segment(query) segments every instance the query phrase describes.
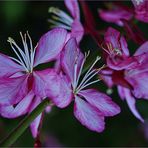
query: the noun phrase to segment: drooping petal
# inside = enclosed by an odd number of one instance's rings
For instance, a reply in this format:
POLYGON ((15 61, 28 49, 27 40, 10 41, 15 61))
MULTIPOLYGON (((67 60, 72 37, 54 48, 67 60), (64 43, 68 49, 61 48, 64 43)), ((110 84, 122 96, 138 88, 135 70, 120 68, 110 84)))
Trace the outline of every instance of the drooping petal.
POLYGON ((78 2, 77 0, 64 0, 66 6, 70 12, 72 16, 74 19, 78 19, 79 21, 80 17, 80 14, 78 2))
POLYGON ((103 115, 101 114, 99 110, 98 110, 94 107, 83 100, 77 96, 75 98, 74 110, 74 114, 76 118, 80 121, 82 125, 86 126, 89 129, 93 131, 100 132, 102 132, 103 131, 105 127, 103 126, 105 126, 104 119, 103 115))
POLYGON ((136 101, 134 97, 132 95, 129 89, 124 88, 125 90, 125 98, 129 107, 131 111, 137 119, 138 119, 142 122, 144 122, 144 121, 140 114, 139 113, 136 108, 136 101))
POLYGON ((129 54, 129 51, 127 45, 127 43, 124 37, 122 35, 120 39, 121 50, 123 51, 124 55, 126 55, 128 58, 129 54))
POLYGON ((82 63, 83 57, 84 57, 80 51, 77 46, 76 39, 72 38, 67 42, 67 43, 62 52, 61 57, 61 63, 64 70, 64 71, 71 81, 74 82, 74 75, 77 70, 77 74, 75 75, 78 75, 80 67, 82 63), (76 66, 77 64, 77 67, 75 71, 74 68, 76 66))
MULTIPOLYGON (((30 125, 30 128, 33 136, 34 138, 37 137, 39 125, 41 121, 41 119, 42 113, 37 117, 36 118, 30 125)), ((31 106, 30 107, 30 111, 28 112, 32 112, 41 102, 41 98, 39 97, 35 97, 33 101, 31 106)))
POLYGON ((119 85, 117 87, 118 93, 121 99, 124 100, 125 98, 125 94, 124 87, 123 87, 119 85))
POLYGON ((52 30, 43 35, 39 41, 36 51, 34 66, 38 66, 36 65, 43 63, 48 62, 56 58, 63 48, 63 47, 65 44, 65 43, 67 36, 67 31, 64 29, 60 28, 56 28, 52 30))
POLYGON ((28 75, 25 75, 20 77, 14 78, 0 78, 0 105, 12 105, 16 104, 24 98, 28 93, 28 75))
POLYGON ((31 103, 34 96, 34 95, 31 91, 14 107, 12 105, 10 106, 1 106, 0 108, 0 112, 1 116, 5 117, 6 118, 15 118, 25 114, 29 111, 29 107, 31 103))
POLYGON ((113 116, 119 113, 120 113, 120 108, 117 104, 113 102, 111 98, 103 93, 100 92, 94 89, 86 89, 88 90, 83 90, 78 93, 83 96, 91 105, 95 107, 99 110, 101 111, 104 116, 113 116))
POLYGON ((2 76, 8 77, 16 73, 24 70, 23 67, 14 62, 10 59, 11 58, 5 55, 1 54, 0 55, 0 77, 4 77, 2 76))
POLYGON ((60 83, 56 85, 59 85, 60 89, 59 87, 60 92, 59 90, 59 94, 58 96, 53 98, 53 103, 54 101, 55 105, 61 108, 63 108, 69 105, 72 100, 73 95, 72 94, 71 86, 71 82, 69 82, 67 78, 66 77, 66 76, 61 75, 60 78, 60 83))

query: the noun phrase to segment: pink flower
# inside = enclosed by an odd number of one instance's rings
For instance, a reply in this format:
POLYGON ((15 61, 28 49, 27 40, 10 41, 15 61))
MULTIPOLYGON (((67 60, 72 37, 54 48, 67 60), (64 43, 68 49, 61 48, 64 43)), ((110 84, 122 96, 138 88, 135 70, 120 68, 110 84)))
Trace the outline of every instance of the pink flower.
POLYGON ((63 87, 62 91, 66 91, 63 93, 61 91, 61 95, 53 100, 56 105, 61 108, 68 106, 73 99, 74 101, 74 115, 81 123, 81 124, 85 126, 92 131, 101 132, 104 130, 104 117, 109 116, 113 116, 119 113, 120 112, 120 108, 111 100, 111 98, 95 89, 84 89, 87 87, 101 80, 98 80, 100 79, 91 81, 93 77, 97 75, 99 71, 100 70, 93 69, 94 66, 100 58, 98 56, 95 61, 96 62, 94 62, 81 80, 80 77, 82 74, 82 70, 85 62, 88 55, 87 54, 83 55, 80 51, 74 38, 73 38, 68 41, 63 50, 61 54, 61 63, 63 70, 63 74, 60 75, 63 77, 63 87), (65 94, 64 98, 62 94, 65 94))
MULTIPOLYGON (((22 40, 24 49, 22 50, 16 43, 12 38, 8 38, 8 43, 9 41, 12 48, 17 58, 12 57, 0 54, 0 114, 4 117, 11 118, 15 118, 24 114, 29 113, 44 99, 48 96, 53 98, 59 94, 59 89, 57 83, 61 81, 54 69, 38 70, 34 69, 40 64, 52 61, 58 56, 62 49, 65 43, 67 36, 67 31, 63 29, 58 28, 50 31, 43 35, 39 41, 38 45, 33 49, 32 41, 28 33, 24 36, 20 33, 22 40), (30 45, 27 45, 27 40, 29 40, 30 45)), ((38 132, 38 128, 42 115, 40 114, 30 125, 33 137, 36 137, 38 132)))
POLYGON ((66 6, 69 11, 71 16, 68 15, 68 14, 61 10, 57 8, 51 7, 49 10, 49 12, 54 14, 53 17, 54 20, 50 19, 49 20, 50 23, 53 24, 53 27, 57 26, 60 27, 64 28, 70 31, 69 38, 71 37, 75 37, 78 43, 79 42, 80 42, 83 36, 84 32, 83 26, 82 25, 80 21, 80 12, 78 2, 77 0, 64 0, 66 6))
POLYGON ((110 88, 114 85, 117 85, 119 94, 122 99, 126 99, 127 102, 132 112, 136 117, 142 121, 144 120, 142 118, 136 109, 136 98, 143 98, 147 99, 148 98, 147 87, 146 83, 148 82, 148 70, 147 72, 148 66, 147 61, 148 53, 147 55, 148 47, 148 42, 146 42, 138 49, 134 55, 130 57, 126 41, 122 35, 120 38, 120 33, 116 30, 112 28, 109 28, 106 33, 105 36, 105 43, 107 47, 108 48, 104 47, 103 48, 107 54, 106 55, 106 62, 108 67, 106 70, 102 70, 102 78, 110 88))
POLYGON ((133 3, 135 7, 135 15, 136 19, 137 19, 143 22, 148 23, 148 1, 146 0, 132 0, 133 3))

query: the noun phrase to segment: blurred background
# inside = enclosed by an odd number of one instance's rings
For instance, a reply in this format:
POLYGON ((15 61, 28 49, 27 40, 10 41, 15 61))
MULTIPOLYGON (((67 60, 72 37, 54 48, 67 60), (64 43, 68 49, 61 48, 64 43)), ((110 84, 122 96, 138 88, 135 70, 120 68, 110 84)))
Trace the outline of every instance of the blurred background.
MULTIPOLYGON (((102 133, 97 133, 90 131, 84 127, 74 118, 73 113, 73 104, 63 110, 53 107, 49 114, 45 114, 44 118, 43 125, 41 132, 41 141, 43 146, 54 147, 54 146, 59 147, 82 147, 86 146, 89 147, 110 146, 115 147, 113 146, 124 147, 137 146, 143 147, 148 146, 148 120, 143 124, 134 117, 127 106, 126 102, 120 100, 115 88, 113 93, 111 96, 115 102, 119 104, 121 108, 121 113, 115 117, 106 119, 106 130, 102 133)), ((58 7, 66 11, 63 1, 1 1, 0 4, 0 52, 10 55, 12 52, 9 44, 7 41, 8 37, 12 37, 21 47, 21 41, 19 33, 21 30, 24 34, 28 30, 32 38, 33 43, 34 47, 42 35, 50 29, 48 21, 47 21, 50 16, 48 13, 48 8, 52 6, 58 7)), ((6 136, 24 117, 22 117, 15 119, 7 119, 0 117, 0 139, 6 136)), ((98 23, 98 29, 104 29, 105 27, 112 26, 118 29, 117 25, 106 23, 99 19, 97 12, 97 9, 103 7, 103 1, 92 1, 88 3, 90 7, 93 11, 95 18, 98 23)), ((29 127, 20 138, 16 142, 13 146, 17 147, 28 146, 34 146, 34 140, 29 129, 29 127)), ((81 44, 83 50, 86 50, 90 49, 97 52, 98 48, 95 43, 91 38, 86 36, 83 40, 81 44)), ((139 100, 137 103, 137 107, 139 111, 145 119, 148 119, 148 101, 143 100, 139 100)), ((138 22, 137 26, 138 25, 145 34, 146 37, 148 37, 148 31, 147 24, 142 23, 138 22)), ((134 42, 129 42, 129 47, 131 53, 135 51, 138 46, 133 43, 134 42)), ((103 83, 99 83, 98 88, 105 92, 107 89, 103 83)), ((131 5, 132 4, 128 1, 124 3, 127 5, 131 5)))

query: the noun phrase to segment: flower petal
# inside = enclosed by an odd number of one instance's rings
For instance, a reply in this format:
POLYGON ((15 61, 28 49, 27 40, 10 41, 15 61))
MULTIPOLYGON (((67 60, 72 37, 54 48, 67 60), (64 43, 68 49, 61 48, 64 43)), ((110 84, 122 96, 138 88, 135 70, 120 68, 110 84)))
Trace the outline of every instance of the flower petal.
POLYGON ((130 90, 125 88, 125 97, 128 105, 131 111, 137 119, 138 119, 142 122, 144 122, 144 120, 139 113, 136 108, 136 101, 134 97, 132 95, 130 91, 130 90))
POLYGON ((1 116, 5 117, 6 118, 15 118, 22 115, 26 114, 28 111, 30 104, 31 103, 34 96, 35 95, 31 92, 29 92, 15 107, 11 106, 1 106, 0 108, 0 112, 1 116))
POLYGON ((126 20, 130 20, 132 16, 133 15, 129 12, 119 7, 117 9, 113 10, 108 10, 110 11, 106 10, 99 10, 99 15, 103 20, 107 22, 114 23, 120 26, 124 26, 124 22, 123 24, 122 19, 126 20))
POLYGON ((77 119, 81 122, 81 124, 85 126, 89 129, 93 131, 100 132, 102 132, 103 131, 105 127, 104 128, 105 123, 104 122, 104 118, 100 112, 100 111, 95 108, 77 96, 75 98, 74 110, 74 114, 77 119))
POLYGON ((64 0, 66 6, 70 12, 72 16, 74 19, 78 19, 79 21, 80 17, 80 12, 78 2, 77 0, 64 0))
POLYGON ((10 59, 11 58, 5 55, 1 54, 0 55, 0 77, 4 77, 2 76, 8 77, 16 73, 24 70, 23 67, 14 62, 10 59))
POLYGON ((65 44, 65 43, 67 36, 67 31, 64 29, 60 28, 56 28, 52 30, 43 35, 39 41, 36 51, 35 60, 34 66, 38 66, 36 65, 46 62, 48 62, 56 58, 63 48, 63 47, 65 44))
POLYGON ((28 93, 28 75, 24 75, 26 76, 23 76, 15 78, 0 78, 0 105, 12 105, 16 104, 24 98, 28 93))
POLYGON ((146 53, 148 53, 148 41, 147 41, 141 45, 137 50, 134 55, 136 56, 146 53))
POLYGON ((78 75, 82 61, 84 58, 83 54, 81 53, 77 46, 77 44, 76 39, 72 38, 67 42, 67 44, 65 46, 63 52, 62 50, 61 59, 61 63, 64 70, 64 71, 71 81, 74 82, 74 76, 75 72, 74 68, 77 63, 77 75, 78 75))
POLYGON ((100 110, 103 115, 106 116, 113 116, 120 113, 120 108, 117 104, 113 102, 111 98, 103 93, 100 92, 94 89, 86 89, 88 90, 83 90, 78 93, 83 96, 91 105, 95 107, 99 110, 100 110))
POLYGON ((77 42, 79 43, 81 40, 84 34, 84 29, 82 25, 79 20, 74 20, 73 24, 72 22, 71 36, 72 37, 76 38, 77 42))
MULTIPOLYGON (((41 114, 37 117, 36 118, 30 125, 30 128, 33 136, 34 138, 37 137, 39 125, 40 123, 42 114, 41 114)), ((32 101, 32 105, 30 107, 30 111, 28 112, 32 112, 41 102, 41 98, 39 97, 35 97, 33 103, 32 101)))
POLYGON ((60 78, 60 82, 61 83, 57 84, 60 88, 59 89, 60 91, 58 96, 53 98, 53 101, 56 105, 57 106, 61 108, 63 108, 69 105, 72 100, 73 94, 72 96, 71 84, 66 78, 66 77, 61 75, 60 78))
POLYGON ((34 77, 33 90, 35 94, 36 95, 42 97, 40 98, 44 98, 47 97, 47 96, 52 98, 53 97, 57 97, 59 95, 60 87, 59 89, 59 84, 60 82, 59 77, 55 71, 54 69, 48 69, 40 71, 35 71, 33 74, 34 77))
POLYGON ((143 72, 145 73, 133 74, 129 75, 125 77, 128 82, 132 85, 133 89, 133 91, 132 91, 135 97, 140 98, 144 98, 148 99, 148 84, 147 86, 148 82, 148 72, 143 72))

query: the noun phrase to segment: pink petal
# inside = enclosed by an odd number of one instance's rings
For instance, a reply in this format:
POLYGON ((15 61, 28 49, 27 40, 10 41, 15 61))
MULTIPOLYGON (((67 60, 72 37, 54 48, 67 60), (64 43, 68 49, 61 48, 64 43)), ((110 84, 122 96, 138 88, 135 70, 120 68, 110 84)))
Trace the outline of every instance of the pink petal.
POLYGON ((147 41, 141 45, 137 50, 134 55, 136 56, 146 53, 148 53, 148 41, 147 41))
POLYGON ((120 108, 117 104, 113 102, 111 98, 103 93, 100 92, 94 89, 86 89, 88 90, 83 90, 78 93, 83 96, 91 105, 95 107, 99 110, 101 111, 104 116, 113 116, 119 113, 120 113, 120 108))
POLYGON ((109 69, 104 69, 100 71, 99 77, 104 81, 109 88, 113 87, 112 75, 113 71, 112 70, 108 68, 109 69))
POLYGON ((121 58, 123 57, 119 58, 121 57, 108 57, 107 60, 107 64, 109 68, 116 70, 131 69, 131 68, 136 66, 137 64, 138 66, 138 62, 136 58, 134 57, 121 58))
POLYGON ((141 116, 137 110, 136 107, 136 100, 135 99, 131 94, 130 90, 125 88, 125 97, 128 105, 131 111, 137 119, 138 119, 142 122, 144 122, 143 118, 141 116))
POLYGON ((103 131, 105 127, 104 118, 100 112, 99 110, 98 110, 94 107, 89 104, 77 96, 75 98, 74 110, 74 114, 76 118, 80 121, 82 125, 86 126, 87 128, 93 131, 100 132, 102 132, 103 131))
POLYGON ((119 85, 117 86, 118 92, 118 93, 121 99, 124 100, 125 98, 125 92, 124 87, 123 87, 119 85))
POLYGON ((24 70, 23 67, 14 62, 10 59, 11 58, 5 55, 1 54, 0 55, 0 77, 4 77, 2 76, 8 77, 16 73, 24 70))
POLYGON ((69 105, 72 100, 73 94, 72 96, 71 84, 66 78, 66 77, 61 75, 60 79, 60 83, 58 84, 60 88, 59 87, 60 92, 59 90, 59 94, 58 96, 53 98, 53 103, 54 101, 55 105, 61 108, 63 108, 69 105))
POLYGON ((66 6, 70 12, 72 16, 74 19, 78 19, 79 20, 80 19, 80 15, 78 1, 76 0, 64 0, 66 6))
MULTIPOLYGON (((39 126, 40 122, 41 122, 41 118, 42 114, 39 114, 41 115, 37 116, 35 120, 30 124, 30 128, 32 133, 32 135, 34 138, 38 136, 37 135, 39 131, 38 132, 39 128, 38 130, 39 126)), ((32 112, 41 102, 41 98, 39 97, 35 97, 33 101, 31 106, 30 107, 30 112, 32 112)))
POLYGON ((48 62, 56 58, 63 48, 63 47, 65 44, 65 43, 67 36, 67 31, 64 29, 60 28, 56 28, 52 30, 43 35, 39 41, 36 51, 35 61, 34 66, 38 66, 36 65, 43 63, 48 62))
POLYGON ((0 78, 0 105, 12 105, 16 104, 20 101, 27 95, 28 91, 28 75, 25 75, 20 77, 14 78, 0 78))
POLYGON ((148 72, 143 72, 145 73, 133 74, 130 75, 129 73, 126 77, 126 80, 132 85, 133 89, 133 91, 132 91, 135 97, 140 98, 148 98, 148 84, 147 86, 148 82, 148 72))
POLYGON ((55 71, 54 69, 47 69, 45 70, 39 71, 35 71, 33 74, 34 77, 33 90, 35 94, 36 95, 42 97, 40 98, 44 98, 47 97, 47 96, 52 98, 53 97, 57 97, 59 94, 60 89, 59 84, 60 82, 59 77, 55 71))
POLYGON ((122 26, 124 25, 122 21, 122 19, 129 20, 130 20, 132 16, 132 14, 127 11, 120 8, 118 8, 118 9, 106 11, 107 10, 99 10, 99 15, 104 21, 112 23, 116 23, 117 25, 122 26))
POLYGON ((0 108, 0 112, 1 116, 5 117, 6 118, 15 118, 22 115, 26 114, 28 111, 28 107, 29 109, 30 103, 31 103, 34 96, 35 95, 31 92, 29 92, 15 107, 11 106, 1 106, 0 108))
POLYGON ((61 55, 61 63, 64 70, 64 71, 71 81, 74 82, 74 67, 77 62, 78 67, 77 65, 77 75, 78 75, 82 61, 84 57, 82 53, 80 51, 77 46, 76 40, 73 38, 71 38, 67 43, 61 55))
POLYGON ((79 20, 74 20, 73 24, 72 22, 71 36, 72 37, 76 38, 77 42, 79 43, 81 40, 84 34, 84 29, 82 25, 79 20))
POLYGON ((107 32, 105 34, 105 42, 110 43, 112 44, 113 48, 117 48, 120 49, 119 46, 119 44, 120 32, 115 29, 111 27, 110 26, 107 30, 107 32))

